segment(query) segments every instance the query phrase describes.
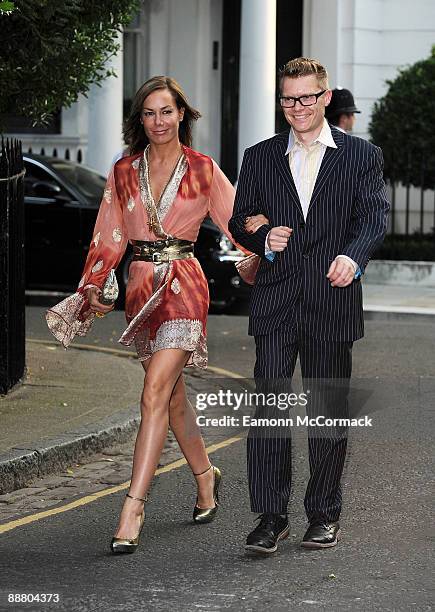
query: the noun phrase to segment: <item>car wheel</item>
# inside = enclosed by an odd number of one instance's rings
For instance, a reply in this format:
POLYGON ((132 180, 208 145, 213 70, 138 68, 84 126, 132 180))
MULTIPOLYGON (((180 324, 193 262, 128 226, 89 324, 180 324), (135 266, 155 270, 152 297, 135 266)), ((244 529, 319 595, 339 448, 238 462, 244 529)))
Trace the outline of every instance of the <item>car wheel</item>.
POLYGON ((235 301, 234 297, 226 300, 210 300, 209 313, 212 314, 224 314, 230 311, 235 301))

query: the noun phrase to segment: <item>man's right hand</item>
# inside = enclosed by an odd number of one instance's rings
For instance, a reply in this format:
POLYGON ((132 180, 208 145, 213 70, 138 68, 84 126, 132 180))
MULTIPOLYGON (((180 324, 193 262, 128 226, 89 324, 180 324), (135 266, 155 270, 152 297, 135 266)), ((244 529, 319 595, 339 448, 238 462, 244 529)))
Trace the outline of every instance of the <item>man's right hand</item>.
POLYGON ((287 246, 287 242, 293 231, 291 228, 284 226, 279 226, 271 229, 268 235, 267 240, 268 245, 271 251, 276 252, 283 251, 287 246))

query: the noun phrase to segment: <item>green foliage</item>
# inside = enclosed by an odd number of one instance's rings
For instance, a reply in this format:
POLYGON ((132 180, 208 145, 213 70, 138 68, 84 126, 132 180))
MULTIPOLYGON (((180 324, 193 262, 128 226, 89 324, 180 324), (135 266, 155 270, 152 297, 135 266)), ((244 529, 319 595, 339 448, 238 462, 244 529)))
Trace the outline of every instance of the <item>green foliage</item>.
POLYGON ((0 15, 5 13, 7 14, 11 13, 14 9, 15 8, 14 3, 15 2, 5 1, 1 1, 0 4, 0 15))
POLYGON ((383 149, 385 163, 385 174, 390 180, 425 188, 435 189, 435 46, 433 46, 430 57, 401 70, 395 80, 386 82, 389 86, 388 93, 375 104, 369 128, 372 141, 383 149))
POLYGON ((374 254, 372 259, 398 260, 421 261, 435 261, 435 233, 430 234, 400 235, 387 235, 384 241, 374 254))
POLYGON ((123 26, 128 24, 140 7, 140 0, 100 0, 93 2, 81 0, 15 0, 15 9, 8 15, 0 13, 0 114, 11 113, 31 119, 35 125, 46 122, 51 114, 63 106, 68 107, 77 100, 79 94, 86 94, 91 84, 100 82, 113 73, 105 68, 106 61, 118 52, 117 36, 123 26))

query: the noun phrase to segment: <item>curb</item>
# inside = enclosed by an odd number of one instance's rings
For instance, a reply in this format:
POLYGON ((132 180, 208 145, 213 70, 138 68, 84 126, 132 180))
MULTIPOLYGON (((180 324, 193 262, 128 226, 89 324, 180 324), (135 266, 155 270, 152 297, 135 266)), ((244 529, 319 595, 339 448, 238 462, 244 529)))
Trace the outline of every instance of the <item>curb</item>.
MULTIPOLYGON (((23 488, 35 479, 65 469, 73 463, 76 463, 117 443, 126 443, 137 430, 140 422, 140 414, 137 406, 113 413, 98 422, 75 429, 60 436, 46 438, 40 448, 16 447, 0 455, 0 495, 8 493, 23 488)), ((125 358, 136 358, 136 354, 132 352, 83 344, 70 347, 74 350, 91 351, 115 355, 125 358)), ((37 344, 58 346, 57 341, 26 338, 26 342, 37 344)))
POLYGON ((364 320, 369 321, 375 320, 376 321, 405 321, 409 323, 416 322, 430 322, 435 316, 435 309, 413 307, 395 306, 388 306, 367 304, 363 309, 364 315, 364 320))
POLYGON ((102 451, 107 447, 117 443, 127 442, 138 429, 140 417, 136 406, 118 412, 98 422, 65 434, 58 437, 48 438, 43 447, 35 449, 27 448, 14 448, 0 456, 0 477, 1 485, 0 494, 8 493, 25 487, 30 481, 57 471, 64 470, 73 463, 78 462, 89 456, 102 451))

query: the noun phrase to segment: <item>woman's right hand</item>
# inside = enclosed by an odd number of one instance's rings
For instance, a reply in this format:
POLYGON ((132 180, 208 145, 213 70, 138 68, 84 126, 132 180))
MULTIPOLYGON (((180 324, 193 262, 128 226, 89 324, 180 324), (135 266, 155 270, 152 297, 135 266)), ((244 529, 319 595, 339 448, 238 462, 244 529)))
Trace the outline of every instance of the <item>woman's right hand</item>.
POLYGON ((263 225, 267 225, 269 222, 268 218, 262 214, 258 214, 246 218, 245 223, 245 230, 249 233, 254 233, 263 225))
POLYGON ((101 289, 97 287, 90 287, 85 290, 86 295, 89 302, 91 312, 97 313, 101 313, 103 316, 114 309, 114 304, 106 305, 99 302, 99 298, 102 293, 101 289))

